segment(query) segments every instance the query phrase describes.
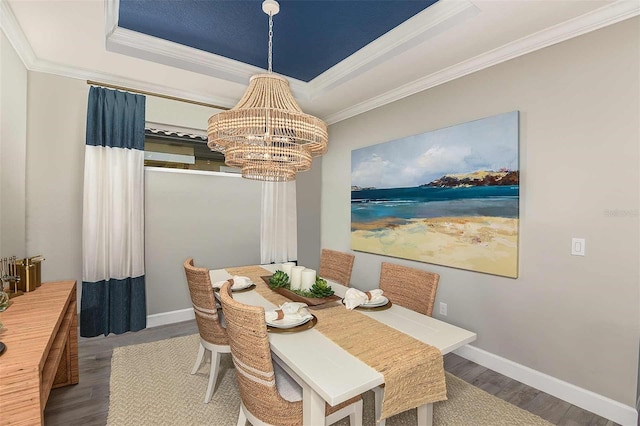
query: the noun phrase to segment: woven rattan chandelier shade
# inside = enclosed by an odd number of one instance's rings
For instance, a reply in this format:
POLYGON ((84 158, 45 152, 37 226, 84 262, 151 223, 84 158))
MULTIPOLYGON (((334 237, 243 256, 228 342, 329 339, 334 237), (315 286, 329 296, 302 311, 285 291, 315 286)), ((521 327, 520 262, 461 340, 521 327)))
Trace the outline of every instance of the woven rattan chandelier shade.
MULTIPOLYGON (((288 81, 284 78, 271 73, 271 60, 269 60, 269 73, 254 75, 243 97, 233 109, 210 116, 208 123, 208 148, 225 153, 225 165, 241 168, 243 177, 256 180, 271 181, 285 181, 294 180, 297 172, 309 170, 311 166, 312 156, 326 154, 328 146, 328 134, 326 124, 321 120, 302 111, 291 93, 288 81)), ((273 12, 265 10, 269 15, 270 25, 273 12)), ((276 3, 271 0, 264 3, 276 3)))

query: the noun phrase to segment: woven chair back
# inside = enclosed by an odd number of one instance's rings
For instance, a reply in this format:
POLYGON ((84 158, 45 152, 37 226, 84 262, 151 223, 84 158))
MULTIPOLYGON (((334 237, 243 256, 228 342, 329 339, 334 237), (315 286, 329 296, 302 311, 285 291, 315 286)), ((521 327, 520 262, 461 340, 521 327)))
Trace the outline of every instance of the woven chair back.
POLYGON ((210 343, 218 345, 228 345, 229 343, 226 330, 221 324, 215 302, 214 292, 212 286, 208 269, 194 267, 193 258, 188 258, 184 263, 184 267, 199 333, 202 339, 210 343))
POLYGON ((231 285, 227 283, 220 289, 220 297, 226 322, 232 356, 236 370, 236 374, 242 401, 248 411, 260 420, 271 425, 288 426, 297 426, 302 424, 302 401, 290 402, 282 398, 276 388, 275 376, 267 332, 264 308, 256 306, 248 306, 234 300, 230 290, 231 285))
POLYGON ((379 287, 384 291, 384 295, 388 297, 393 303, 432 317, 432 315, 439 279, 439 274, 409 267, 383 262, 381 268, 379 287))
POLYGON ((350 254, 328 249, 322 249, 321 254, 319 276, 339 283, 345 286, 349 286, 355 256, 350 254))

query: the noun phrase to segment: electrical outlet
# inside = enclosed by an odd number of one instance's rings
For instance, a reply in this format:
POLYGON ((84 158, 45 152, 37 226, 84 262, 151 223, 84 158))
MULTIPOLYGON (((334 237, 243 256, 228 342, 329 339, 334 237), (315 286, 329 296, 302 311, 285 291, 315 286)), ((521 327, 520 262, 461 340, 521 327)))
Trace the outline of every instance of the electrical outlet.
POLYGON ((575 256, 585 256, 585 251, 586 239, 582 238, 572 238, 572 241, 571 254, 575 256))
POLYGON ((447 304, 442 302, 440 302, 439 307, 439 311, 440 315, 447 316, 447 304))

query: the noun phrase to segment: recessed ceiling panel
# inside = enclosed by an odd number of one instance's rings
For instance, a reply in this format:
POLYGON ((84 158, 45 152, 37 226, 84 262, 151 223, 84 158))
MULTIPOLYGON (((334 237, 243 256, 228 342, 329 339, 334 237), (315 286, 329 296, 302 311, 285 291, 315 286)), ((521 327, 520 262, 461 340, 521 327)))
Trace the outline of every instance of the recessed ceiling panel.
MULTIPOLYGON (((280 4, 280 13, 274 16, 273 71, 306 82, 311 80, 373 41, 433 4, 437 0, 389 0, 367 1, 362 0, 326 1, 282 0, 280 4)), ((120 0, 119 11, 119 27, 167 40, 265 69, 267 68, 268 37, 268 17, 262 10, 261 1, 213 0, 120 0)))

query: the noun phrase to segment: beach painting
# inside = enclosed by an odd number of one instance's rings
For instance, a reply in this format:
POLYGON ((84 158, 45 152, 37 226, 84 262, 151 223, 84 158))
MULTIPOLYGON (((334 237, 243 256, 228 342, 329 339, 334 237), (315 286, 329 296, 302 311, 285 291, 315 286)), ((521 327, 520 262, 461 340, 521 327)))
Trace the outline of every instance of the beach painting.
POLYGON ((518 276, 519 167, 518 160, 519 126, 519 112, 515 111, 358 149, 352 151, 351 170, 351 246, 353 250, 441 265, 478 272, 514 278, 518 276))

